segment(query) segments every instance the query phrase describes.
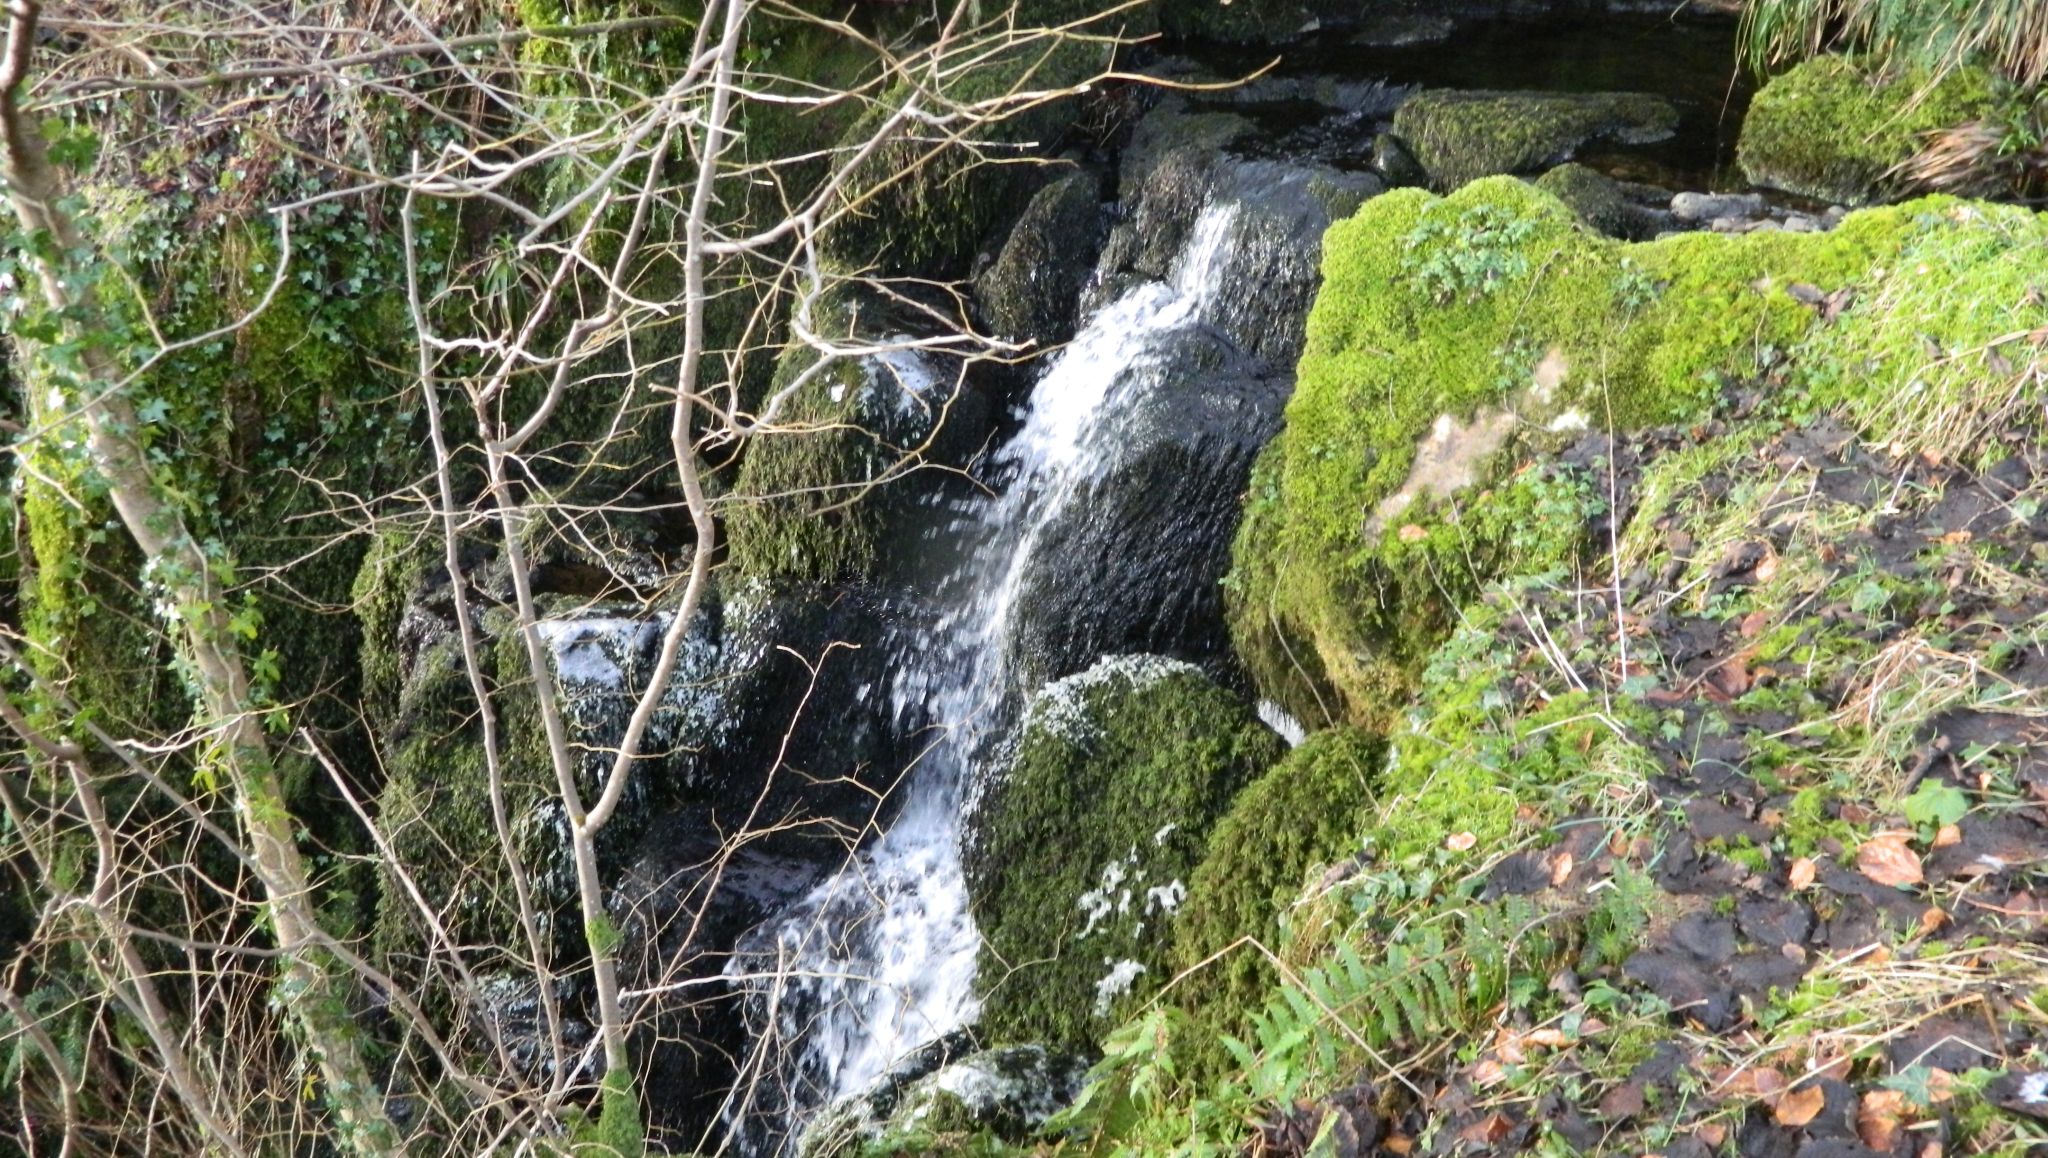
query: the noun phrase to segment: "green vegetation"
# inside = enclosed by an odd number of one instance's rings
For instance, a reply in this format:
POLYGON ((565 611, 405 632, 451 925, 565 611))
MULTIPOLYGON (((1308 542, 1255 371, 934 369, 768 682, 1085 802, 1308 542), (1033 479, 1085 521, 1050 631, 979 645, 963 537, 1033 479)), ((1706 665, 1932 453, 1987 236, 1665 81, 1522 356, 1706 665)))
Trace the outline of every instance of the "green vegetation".
POLYGON ((1405 189, 1373 200, 1326 238, 1324 287, 1309 321, 1309 342, 1283 434, 1260 457, 1229 583, 1233 632, 1262 689, 1302 719, 1382 723, 1400 703, 1459 608, 1492 577, 1572 564, 1603 498, 1598 481, 1560 468, 1515 469, 1530 452, 1562 443, 1580 426, 1624 431, 1712 414, 1724 384, 1767 371, 1787 381, 1775 402, 1790 413, 1841 407, 1875 439, 1939 452, 1951 449, 1960 416, 2003 412, 1962 403, 1987 397, 2007 407, 2031 349, 1989 350, 2048 321, 2022 283, 2048 276, 2041 221, 2029 213, 1935 199, 1856 215, 1828 234, 1689 235, 1633 246, 1590 235, 1554 197, 1519 182, 1496 178, 1441 199, 1405 189))
POLYGON ((1804 63, 1773 79, 1754 98, 1740 138, 1739 161, 1751 181, 1808 196, 1857 206, 1880 200, 1900 184, 1895 173, 1918 154, 1928 133, 1952 129, 1992 114, 2000 99, 1993 75, 1979 68, 1886 70, 1868 58, 1831 56, 1804 63))
POLYGON ((1246 1015, 1277 978, 1263 951, 1277 951, 1286 939, 1288 911, 1312 877, 1353 851, 1372 785, 1385 759, 1385 745, 1378 737, 1349 728, 1316 733, 1238 795, 1209 836, 1207 850, 1189 878, 1187 898, 1174 932, 1173 958, 1176 971, 1189 974, 1174 995, 1175 1004, 1197 1010, 1217 1035, 1242 1035, 1246 1015), (1236 944, 1249 936, 1260 945, 1236 944))
POLYGON ((1581 94, 1437 90, 1423 92, 1403 103, 1394 118, 1393 131, 1405 142, 1439 188, 1453 189, 1485 176, 1534 172, 1569 157, 1576 149, 1595 139, 1638 144, 1667 138, 1677 129, 1678 112, 1661 98, 1640 94, 1581 94))
POLYGON ((2035 0, 1752 0, 1744 7, 1743 42, 1751 66, 1760 72, 1775 63, 1804 58, 1839 44, 1887 62, 1939 70, 1972 63, 1995 67, 2023 86, 2035 87, 2048 77, 2048 27, 2035 0))
POLYGON ((1060 1048, 1090 1048, 1105 1027, 1171 978, 1174 925, 1212 827, 1241 787, 1280 759, 1281 743, 1241 703, 1190 666, 1151 657, 1116 657, 1050 686, 1032 702, 1015 747, 982 806, 968 864, 970 898, 985 943, 980 968, 984 1032, 992 1042, 1037 1042, 1060 1048))

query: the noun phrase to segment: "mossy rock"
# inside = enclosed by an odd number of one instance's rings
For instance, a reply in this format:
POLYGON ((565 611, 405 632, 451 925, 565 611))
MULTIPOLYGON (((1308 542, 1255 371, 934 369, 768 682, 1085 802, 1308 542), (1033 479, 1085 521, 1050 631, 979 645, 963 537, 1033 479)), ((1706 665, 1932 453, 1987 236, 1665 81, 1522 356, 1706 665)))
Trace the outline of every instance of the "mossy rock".
POLYGON ((1279 759, 1283 745, 1242 703, 1190 665, 1153 657, 1123 655, 1051 685, 1031 702, 1014 745, 977 810, 967 848, 970 901, 985 943, 979 967, 984 1038, 999 1043, 1035 1042, 1062 1049, 1083 1049, 1170 976, 1172 925, 1211 828, 1240 788, 1279 759))
POLYGON ((1616 181, 1588 167, 1575 163, 1566 163, 1550 170, 1537 179, 1536 186, 1555 196, 1573 210, 1586 225, 1608 236, 1626 239, 1638 239, 1644 231, 1644 214, 1629 202, 1616 181))
MULTIPOLYGON (((752 437, 725 496, 726 530, 732 573, 724 582, 729 589, 802 590, 865 575, 874 563, 889 513, 907 499, 901 479, 929 458, 945 457, 935 437, 962 438, 981 415, 977 398, 951 366, 909 351, 866 357, 833 356, 828 363, 809 345, 793 344, 782 352, 769 388, 771 395, 790 391, 772 429, 752 437)), ((897 328, 877 301, 843 288, 828 292, 813 308, 812 329, 842 347, 870 344, 897 328)))
POLYGON ((1091 274, 1104 234, 1100 201, 1101 179, 1094 171, 1081 170, 1057 178, 1035 194, 992 263, 975 279, 976 300, 988 328, 999 337, 1048 347, 1071 339, 1077 328, 1080 296, 1091 274))
POLYGON ((1589 233, 1560 201, 1523 182, 1496 177, 1441 199, 1408 189, 1380 196, 1326 235, 1324 275, 1285 428, 1256 467, 1228 584, 1233 635, 1261 690, 1303 720, 1385 726, 1463 606, 1493 577, 1574 566, 1603 505, 1598 481, 1564 464, 1517 472, 1524 457, 1590 426, 1623 432, 1712 413, 1728 383, 1775 373, 1782 406, 1840 409, 1875 440, 1952 453, 1962 416, 1990 414, 2014 398, 2013 368, 2034 350, 1954 358, 2048 325, 2048 312, 2026 284, 2048 284, 2048 226, 2030 212, 1939 198, 1853 214, 1831 233, 1690 234, 1633 246, 1589 233))
MULTIPOLYGON (((1020 212, 1047 175, 1042 167, 1027 162, 1044 159, 1073 125, 1079 106, 1074 100, 1018 101, 1017 94, 1075 87, 1104 72, 1115 58, 1114 39, 1146 36, 1156 29, 1155 12, 1149 4, 1109 13, 1087 0, 1024 0, 1013 13, 1017 30, 1073 27, 1055 39, 1031 39, 980 54, 973 69, 948 72, 944 97, 949 102, 993 110, 994 120, 965 132, 967 147, 918 121, 891 134, 850 174, 837 216, 823 235, 820 246, 830 260, 849 269, 876 270, 892 275, 949 278, 965 277, 984 244, 1020 212)), ((846 132, 841 148, 859 148, 881 128, 881 111, 919 102, 931 113, 931 102, 901 82, 846 132)))
POLYGON ((1959 126, 1991 113, 1997 102, 1995 76, 1980 67, 1959 67, 1936 77, 1925 70, 1886 70, 1860 57, 1830 56, 1807 61, 1768 82, 1753 100, 1738 143, 1738 161, 1751 182, 1846 205, 1863 205, 1886 199, 1899 188, 1888 175, 1917 154, 1925 134, 1959 126))
POLYGON ((1489 175, 1530 173, 1568 159, 1577 149, 1596 139, 1630 145, 1670 138, 1678 126, 1678 110, 1660 97, 1634 93, 1569 94, 1565 93, 1434 90, 1412 97, 1396 112, 1392 127, 1439 187, 1449 189, 1489 175))
POLYGON ((1187 900, 1175 929, 1173 957, 1177 973, 1193 970, 1176 991, 1175 1005, 1193 1009, 1218 1032, 1243 1036, 1243 1019, 1274 985, 1277 976, 1264 955, 1252 946, 1231 947, 1242 937, 1252 936, 1274 953, 1282 950, 1288 909, 1310 883, 1309 876, 1353 852, 1387 747, 1381 737, 1355 729, 1341 728, 1312 734, 1274 768, 1242 790, 1210 834, 1206 851, 1189 880, 1187 900))

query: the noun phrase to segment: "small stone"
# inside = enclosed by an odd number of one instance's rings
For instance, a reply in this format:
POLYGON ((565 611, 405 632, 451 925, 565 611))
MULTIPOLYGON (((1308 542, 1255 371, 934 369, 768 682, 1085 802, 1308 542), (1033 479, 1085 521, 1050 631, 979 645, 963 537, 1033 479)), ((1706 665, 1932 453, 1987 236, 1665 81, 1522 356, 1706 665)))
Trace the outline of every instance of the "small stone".
POLYGON ((1671 211, 1680 221, 1691 222, 1711 221, 1732 217, 1741 218, 1754 217, 1764 212, 1764 199, 1758 194, 1713 194, 1697 192, 1680 192, 1671 199, 1671 211))

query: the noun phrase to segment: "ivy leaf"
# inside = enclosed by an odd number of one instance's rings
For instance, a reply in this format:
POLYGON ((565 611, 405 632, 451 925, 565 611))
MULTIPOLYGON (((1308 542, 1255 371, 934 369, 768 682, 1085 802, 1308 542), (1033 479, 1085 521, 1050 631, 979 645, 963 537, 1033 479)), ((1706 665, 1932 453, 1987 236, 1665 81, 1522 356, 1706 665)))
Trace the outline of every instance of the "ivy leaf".
POLYGON ((1913 795, 1904 800, 1902 806, 1904 814, 1908 821, 1918 827, 1936 828, 1957 823, 1967 813, 1969 806, 1968 798, 1959 788, 1929 779, 1923 782, 1913 795))
POLYGON ((143 422, 149 424, 163 424, 168 416, 168 404, 162 397, 151 399, 137 409, 137 417, 143 422))

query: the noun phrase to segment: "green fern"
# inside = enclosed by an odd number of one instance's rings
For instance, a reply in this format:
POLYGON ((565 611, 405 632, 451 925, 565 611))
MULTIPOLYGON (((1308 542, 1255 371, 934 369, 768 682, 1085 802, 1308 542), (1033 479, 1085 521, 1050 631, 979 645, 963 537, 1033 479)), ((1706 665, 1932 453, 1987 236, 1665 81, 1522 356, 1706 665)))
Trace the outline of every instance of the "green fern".
POLYGON ((1313 1091, 1308 1088, 1351 1072, 1368 1046, 1375 1053, 1472 1029, 1509 996, 1517 977, 1545 976, 1571 953, 1575 939, 1554 929, 1554 915, 1521 898, 1502 902, 1455 909, 1429 924, 1401 931, 1379 949, 1379 960, 1367 961, 1359 945, 1347 939, 1333 947, 1330 962, 1301 974, 1298 983, 1283 986, 1254 1017, 1249 1041, 1229 1041, 1225 1046, 1244 1069, 1250 1091, 1259 1099, 1286 1104, 1313 1091))

